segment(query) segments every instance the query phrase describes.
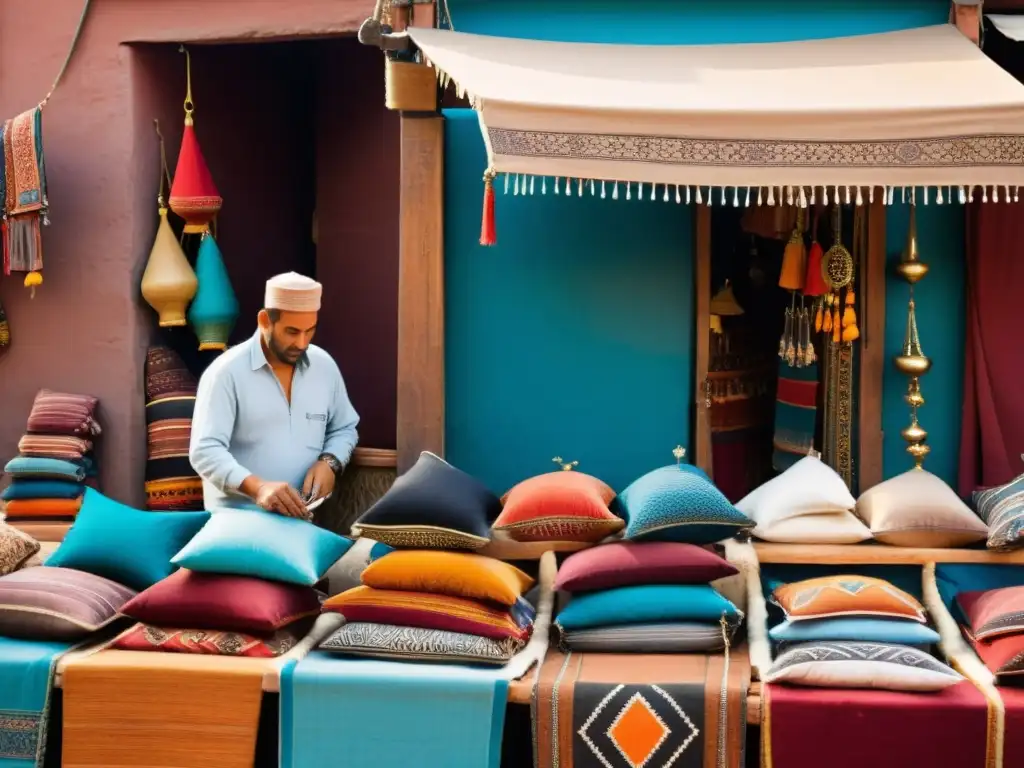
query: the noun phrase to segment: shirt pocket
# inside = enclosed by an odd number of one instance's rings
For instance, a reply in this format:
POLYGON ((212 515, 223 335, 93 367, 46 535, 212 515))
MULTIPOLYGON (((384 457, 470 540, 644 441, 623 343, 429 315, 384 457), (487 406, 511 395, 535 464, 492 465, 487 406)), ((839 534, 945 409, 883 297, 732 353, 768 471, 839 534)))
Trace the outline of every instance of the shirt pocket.
POLYGON ((326 408, 313 408, 305 412, 305 442, 307 447, 318 451, 322 451, 324 447, 325 437, 328 418, 328 413, 326 408))

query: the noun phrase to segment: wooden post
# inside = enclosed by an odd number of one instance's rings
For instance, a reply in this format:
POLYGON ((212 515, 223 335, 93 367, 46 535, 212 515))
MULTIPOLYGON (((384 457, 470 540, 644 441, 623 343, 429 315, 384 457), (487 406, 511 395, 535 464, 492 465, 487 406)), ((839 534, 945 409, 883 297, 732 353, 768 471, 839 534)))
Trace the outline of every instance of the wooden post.
POLYGON ((953 2, 951 13, 953 22, 963 34, 976 44, 980 44, 981 23, 981 4, 980 0, 974 2, 964 3, 953 2))
POLYGON ((695 321, 694 408, 695 464, 712 477, 711 415, 707 402, 708 372, 710 348, 711 253, 711 209, 703 205, 695 205, 695 321))
POLYGON ((862 266, 860 280, 860 323, 861 327, 858 405, 858 428, 859 450, 857 474, 860 494, 883 480, 883 447, 882 414, 884 368, 886 363, 885 352, 886 213, 884 203, 884 188, 878 188, 868 211, 868 238, 865 262, 862 266))

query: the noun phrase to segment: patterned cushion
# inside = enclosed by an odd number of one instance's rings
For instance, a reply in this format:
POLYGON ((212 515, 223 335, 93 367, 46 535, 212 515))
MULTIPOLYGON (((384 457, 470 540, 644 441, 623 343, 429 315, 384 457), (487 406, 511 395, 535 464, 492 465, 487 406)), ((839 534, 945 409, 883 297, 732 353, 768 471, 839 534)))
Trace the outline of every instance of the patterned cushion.
POLYGON ((95 411, 99 401, 95 396, 61 393, 44 389, 37 392, 27 423, 27 431, 31 433, 86 436, 100 434, 100 429, 95 419, 95 411))
POLYGON ((48 458, 19 456, 12 459, 6 464, 4 471, 13 478, 20 479, 39 479, 62 480, 80 483, 86 478, 86 469, 79 463, 67 460, 48 458))
POLYGON ((983 591, 960 592, 956 599, 968 622, 973 637, 979 641, 992 639, 999 636, 1024 633, 1024 586, 1016 586, 983 591))
POLYGON ((473 663, 502 665, 509 661, 524 645, 523 641, 512 638, 497 640, 469 634, 433 629, 398 626, 364 622, 347 623, 319 645, 320 650, 349 655, 405 660, 473 663))
POLYGON ((309 626, 303 621, 267 635, 258 636, 237 632, 209 630, 166 628, 136 624, 118 637, 113 644, 114 649, 132 651, 152 651, 190 654, 263 658, 273 658, 288 652, 307 634, 309 626))
POLYGON ((272 632, 305 617, 320 614, 320 601, 314 588, 244 576, 197 573, 182 569, 139 594, 121 609, 122 614, 149 625, 261 633, 272 632))
POLYGON ((998 683, 1005 684, 1018 684, 1024 674, 1024 634, 1006 635, 997 636, 990 640, 980 641, 971 635, 969 628, 964 626, 963 630, 975 651, 986 666, 996 677, 998 683))
POLYGON ((40 543, 18 529, 0 521, 0 577, 15 571, 40 550, 40 543))
POLYGON ((489 541, 491 524, 501 511, 500 500, 479 481, 428 452, 423 452, 414 466, 396 480, 388 492, 369 509, 353 526, 353 534, 367 536, 381 542, 397 547, 453 549, 478 549, 489 541))
POLYGON ((92 450, 93 444, 91 440, 67 435, 52 435, 28 434, 19 439, 18 450, 21 455, 72 460, 81 458, 92 450))
POLYGON ((174 477, 157 480, 149 480, 145 481, 146 508, 155 511, 191 511, 202 510, 204 506, 203 487, 201 479, 197 476, 190 477, 174 477))
POLYGON ((735 508, 704 474, 685 465, 672 465, 655 470, 637 479, 620 494, 619 500, 625 511, 628 522, 624 536, 628 539, 668 540, 702 544, 730 538, 740 531, 752 528, 754 523, 735 508))
POLYGON ((348 621, 390 624, 465 633, 498 639, 509 638, 526 639, 531 632, 533 616, 532 608, 524 601, 519 601, 510 609, 463 598, 405 591, 376 589, 361 585, 329 599, 323 605, 323 610, 342 613, 348 621))
POLYGON ((811 579, 781 586, 775 589, 771 598, 774 603, 782 608, 789 620, 798 621, 843 616, 886 617, 905 618, 924 623, 926 619, 924 608, 916 598, 881 579, 855 575, 836 575, 811 579))
MULTIPOLYGON (((352 541, 305 521, 257 510, 241 509, 222 509, 215 511, 201 530, 172 559, 173 564, 198 572, 244 575, 308 586, 314 586, 323 575, 352 545, 352 541)), ((190 513, 166 513, 176 515, 190 513)))
POLYGON ((812 456, 805 456, 785 471, 757 488, 736 504, 736 508, 756 522, 758 526, 766 528, 777 522, 806 515, 847 512, 853 509, 856 502, 842 478, 830 467, 819 459, 812 456))
POLYGON ((602 481, 590 475, 574 471, 556 471, 527 479, 513 487, 505 496, 503 509, 492 528, 506 532, 510 538, 519 541, 579 541, 596 542, 624 528, 623 520, 611 512, 608 506, 615 497, 614 491, 602 481))
POLYGON ((151 512, 134 509, 111 499, 89 487, 85 492, 81 509, 60 547, 45 563, 49 566, 73 568, 109 578, 134 589, 143 590, 170 575, 176 569, 170 558, 196 534, 209 518, 208 512, 151 512))
POLYGON ((997 550, 1010 549, 1024 544, 1024 473, 1004 485, 975 492, 973 496, 973 503, 980 517, 989 527, 987 547, 997 550))
POLYGON ((865 492, 858 499, 856 510, 880 542, 897 546, 946 548, 966 546, 987 539, 989 529, 944 481, 924 469, 913 469, 876 485, 865 492))
POLYGON ((785 621, 772 628, 768 634, 773 641, 790 643, 817 641, 849 641, 887 643, 917 646, 937 644, 940 639, 939 634, 932 628, 913 620, 889 618, 839 617, 800 621, 785 621))
POLYGON ((99 576, 72 569, 41 566, 20 570, 0 578, 0 636, 34 640, 72 641, 83 638, 114 620, 124 603, 135 596, 135 592, 119 584, 99 576))
POLYGON ((959 683, 965 678, 926 652, 909 646, 866 642, 815 642, 797 645, 780 655, 762 680, 768 683, 784 682, 798 685, 835 688, 869 688, 902 691, 937 691, 959 683))
POLYGON ((407 550, 395 552, 370 564, 362 574, 362 584, 373 588, 432 593, 477 600, 487 600, 510 606, 534 585, 534 579, 513 566, 496 559, 465 552, 449 552, 434 550, 407 550))
POLYGON ((716 622, 723 618, 730 624, 737 624, 743 615, 736 606, 710 586, 704 585, 652 585, 630 586, 576 595, 558 615, 557 624, 565 631, 630 624, 704 621, 716 622))
POLYGON ((556 589, 571 592, 583 592, 631 585, 705 583, 736 574, 738 570, 727 561, 704 547, 674 542, 614 542, 571 554, 559 568, 556 581, 556 589))
POLYGON ((574 651, 609 653, 714 653, 722 650, 725 646, 723 630, 719 622, 676 622, 672 623, 654 623, 592 628, 568 631, 559 626, 560 645, 574 651))

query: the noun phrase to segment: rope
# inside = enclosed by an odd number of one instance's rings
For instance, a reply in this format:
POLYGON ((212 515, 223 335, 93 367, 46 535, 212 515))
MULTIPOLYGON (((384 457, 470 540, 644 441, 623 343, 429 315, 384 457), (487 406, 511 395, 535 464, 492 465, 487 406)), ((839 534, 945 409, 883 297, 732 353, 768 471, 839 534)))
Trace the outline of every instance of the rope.
POLYGON ((168 191, 172 185, 172 180, 168 168, 164 138, 161 133, 158 119, 153 119, 156 135, 158 136, 159 142, 162 169, 158 195, 159 206, 163 207, 165 202, 164 193, 164 183, 166 182, 168 191))
POLYGON ((38 107, 41 108, 45 106, 58 86, 72 59, 85 24, 91 4, 91 0, 85 0, 80 18, 69 49, 63 64, 44 99, 39 103, 38 107))

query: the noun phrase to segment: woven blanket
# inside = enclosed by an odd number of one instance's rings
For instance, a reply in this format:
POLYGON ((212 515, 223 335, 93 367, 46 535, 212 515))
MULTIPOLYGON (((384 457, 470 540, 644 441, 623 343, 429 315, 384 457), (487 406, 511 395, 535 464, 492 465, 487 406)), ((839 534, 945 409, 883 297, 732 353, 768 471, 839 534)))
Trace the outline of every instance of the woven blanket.
POLYGON ((532 704, 535 768, 736 768, 743 768, 746 736, 746 699, 751 676, 746 648, 738 648, 728 655, 551 653, 540 670, 532 704))
POLYGON ((63 643, 24 641, 0 637, 0 768, 35 768, 43 765, 47 736, 50 696, 56 662, 71 646, 63 643))
POLYGON ((776 406, 773 463, 774 469, 780 472, 787 469, 813 449, 817 415, 818 364, 802 368, 791 367, 784 362, 780 362, 776 406))

